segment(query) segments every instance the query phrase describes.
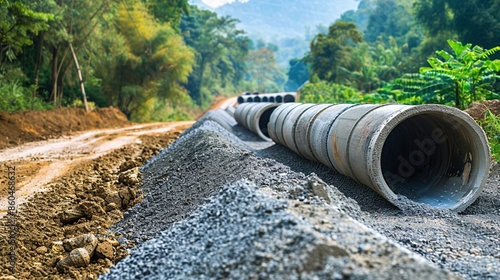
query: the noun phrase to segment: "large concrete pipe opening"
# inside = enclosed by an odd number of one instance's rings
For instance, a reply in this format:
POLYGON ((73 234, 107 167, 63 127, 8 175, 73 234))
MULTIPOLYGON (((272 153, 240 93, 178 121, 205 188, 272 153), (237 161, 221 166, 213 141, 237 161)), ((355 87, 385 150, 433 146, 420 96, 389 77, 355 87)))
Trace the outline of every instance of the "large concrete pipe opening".
POLYGON ((489 167, 489 152, 485 138, 481 131, 474 129, 476 125, 473 121, 447 114, 439 112, 426 112, 409 117, 394 126, 388 136, 383 145, 380 161, 381 172, 388 188, 396 195, 403 195, 414 201, 431 205, 438 208, 445 208, 461 211, 473 202, 483 187, 489 167))
POLYGON ((266 141, 272 141, 269 134, 268 127, 272 113, 280 105, 275 103, 245 103, 237 107, 234 115, 237 122, 241 125, 258 135, 262 139, 266 141))
POLYGON ((245 98, 244 100, 243 96, 238 96, 237 99, 238 104, 241 104, 245 102, 245 98))
POLYGON ((258 133, 258 135, 262 138, 267 141, 272 141, 269 134, 268 127, 268 125, 272 112, 278 107, 274 106, 269 106, 263 110, 258 119, 258 125, 259 131, 263 134, 258 133))

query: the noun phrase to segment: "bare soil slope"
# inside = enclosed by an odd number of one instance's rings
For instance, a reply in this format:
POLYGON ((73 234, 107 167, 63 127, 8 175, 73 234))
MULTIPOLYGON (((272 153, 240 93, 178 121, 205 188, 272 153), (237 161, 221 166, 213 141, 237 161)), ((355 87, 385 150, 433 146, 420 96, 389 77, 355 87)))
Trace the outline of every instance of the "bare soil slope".
POLYGON ((131 124, 123 113, 115 107, 97 109, 87 113, 81 108, 63 108, 47 111, 26 111, 9 114, 0 111, 0 149, 11 147, 28 142, 56 138, 71 132, 95 129, 99 129, 115 127, 122 127, 131 124))

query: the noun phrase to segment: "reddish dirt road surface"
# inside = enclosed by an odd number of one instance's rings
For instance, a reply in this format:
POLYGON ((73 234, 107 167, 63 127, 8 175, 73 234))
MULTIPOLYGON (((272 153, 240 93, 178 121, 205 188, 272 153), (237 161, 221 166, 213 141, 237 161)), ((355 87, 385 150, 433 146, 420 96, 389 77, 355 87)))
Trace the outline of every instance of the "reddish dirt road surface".
MULTIPOLYGON (((15 167, 17 180, 15 197, 18 205, 22 204, 35 192, 39 192, 46 189, 47 184, 62 176, 72 168, 82 163, 99 157, 112 151, 134 143, 140 144, 139 136, 146 135, 154 135, 158 136, 180 128, 190 126, 192 121, 171 123, 156 123, 136 125, 123 128, 98 130, 80 133, 69 136, 64 136, 58 139, 28 143, 12 148, 0 151, 0 165, 15 167)), ((7 199, 7 184, 0 184, 0 218, 6 214, 8 206, 7 199)))
POLYGON ((97 279, 98 275, 106 272, 109 267, 127 255, 127 251, 134 244, 120 244, 109 227, 121 219, 124 211, 142 199, 139 167, 178 137, 183 130, 191 126, 193 121, 168 123, 130 124, 122 113, 113 108, 100 109, 87 114, 76 108, 65 108, 46 112, 25 112, 0 115, 0 279, 97 279), (61 268, 60 263, 63 258, 70 258, 66 241, 70 238, 78 238, 91 233, 99 239, 96 251, 86 266, 61 268), (9 202, 14 198, 16 212, 9 211, 9 202), (15 181, 14 197, 9 192, 9 186, 15 181), (11 226, 14 221, 17 227, 11 226))

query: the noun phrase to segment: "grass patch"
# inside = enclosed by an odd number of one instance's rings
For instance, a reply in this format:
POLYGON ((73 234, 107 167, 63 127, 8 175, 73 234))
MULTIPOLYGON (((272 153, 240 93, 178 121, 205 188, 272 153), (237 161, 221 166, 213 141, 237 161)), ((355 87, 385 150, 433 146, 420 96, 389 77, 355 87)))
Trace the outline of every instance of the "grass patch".
POLYGON ((482 127, 487 134, 491 150, 492 156, 495 161, 500 161, 500 116, 495 115, 489 111, 485 114, 485 119, 479 122, 482 127))

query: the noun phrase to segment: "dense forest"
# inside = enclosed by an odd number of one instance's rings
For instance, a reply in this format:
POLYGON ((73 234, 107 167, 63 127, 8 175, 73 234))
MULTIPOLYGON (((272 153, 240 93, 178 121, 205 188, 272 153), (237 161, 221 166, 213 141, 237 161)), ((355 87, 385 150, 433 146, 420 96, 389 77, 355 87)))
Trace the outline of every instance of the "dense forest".
POLYGON ((246 83, 251 67, 246 67, 249 53, 258 52, 244 32, 235 27, 236 19, 218 16, 214 13, 189 6, 187 0, 123 0, 119 1, 17 0, 0 0, 0 111, 11 111, 34 109, 44 109, 62 106, 82 106, 85 100, 89 100, 89 106, 116 106, 134 121, 141 121, 192 118, 200 109, 207 107, 216 95, 233 94, 248 87, 246 83))
POLYGON ((155 121, 190 118, 208 106, 216 95, 233 95, 243 91, 270 92, 296 90, 307 82, 302 89, 303 102, 395 102, 409 104, 436 103, 465 108, 473 101, 499 98, 498 74, 500 69, 498 40, 500 36, 500 0, 475 0, 464 2, 445 0, 371 0, 349 1, 275 1, 251 0, 245 3, 235 2, 216 9, 217 13, 190 5, 188 0, 122 0, 118 1, 62 0, 0 0, 0 111, 53 108, 59 106, 83 106, 86 99, 89 106, 116 106, 134 121, 155 121), (246 24, 250 18, 263 25, 255 24, 254 30, 268 27, 278 31, 282 28, 297 29, 296 33, 282 29, 283 37, 275 36, 271 39, 251 37, 241 26, 235 13, 244 18, 246 24), (296 27, 297 22, 315 19, 328 21, 306 30, 296 27), (349 5, 357 5, 357 9, 345 11, 349 5), (338 17, 331 9, 344 12, 338 17))

